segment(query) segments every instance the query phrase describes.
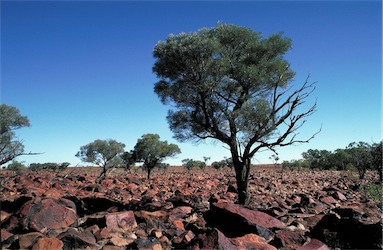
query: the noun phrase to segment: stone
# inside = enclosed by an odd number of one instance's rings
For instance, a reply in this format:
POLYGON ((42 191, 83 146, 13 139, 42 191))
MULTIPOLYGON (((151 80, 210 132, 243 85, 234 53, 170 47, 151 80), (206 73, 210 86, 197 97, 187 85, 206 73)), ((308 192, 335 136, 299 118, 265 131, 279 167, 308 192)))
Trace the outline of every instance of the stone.
POLYGON ((226 203, 222 202, 220 203, 212 203, 210 211, 206 215, 206 221, 214 227, 216 227, 223 232, 226 236, 231 237, 237 237, 242 236, 249 233, 255 233, 263 237, 268 240, 271 240, 273 238, 273 234, 272 229, 277 228, 286 228, 285 223, 263 212, 258 211, 249 209, 237 204, 231 203, 226 203))
POLYGON ((11 215, 11 214, 4 211, 0 210, 0 222, 2 222, 9 218, 11 215))
POLYGON ((96 238, 98 240, 111 238, 112 237, 107 228, 105 227, 95 232, 94 235, 96 238))
POLYGON ((70 226, 75 223, 77 219, 76 208, 75 204, 71 201, 63 198, 57 199, 52 199, 48 198, 43 200, 39 199, 35 199, 28 202, 22 207, 21 214, 23 226, 27 228, 31 228, 41 232, 43 232, 47 229, 59 229, 66 228, 70 226))
POLYGON ((76 228, 70 228, 65 232, 61 234, 57 237, 59 239, 64 243, 65 249, 80 248, 82 248, 90 246, 97 246, 96 241, 96 239, 92 233, 88 231, 79 232, 76 228))
POLYGON ((248 249, 267 250, 276 250, 278 249, 268 243, 267 244, 265 239, 255 234, 247 234, 243 236, 230 239, 232 243, 236 246, 236 249, 244 249, 242 250, 248 249))
POLYGON ((63 249, 64 245, 62 241, 56 238, 39 238, 35 244, 33 245, 32 250, 51 250, 53 249, 58 250, 63 249))
POLYGON ((275 235, 275 239, 273 241, 273 245, 277 246, 278 247, 282 247, 290 249, 295 249, 301 246, 305 243, 305 238, 303 235, 287 230, 278 230, 275 235))
POLYGON ((1 229, 1 235, 0 233, 1 238, 1 242, 3 242, 7 240, 8 239, 13 236, 13 234, 4 229, 1 229))
POLYGON ((155 238, 149 238, 147 239, 138 239, 134 242, 137 244, 137 248, 140 250, 162 250, 162 248, 161 244, 159 240, 155 238))
POLYGON ((299 250, 330 250, 330 249, 327 245, 320 241, 316 239, 311 239, 308 241, 302 246, 296 249, 299 250))
POLYGON ((133 231, 133 229, 137 227, 137 224, 133 211, 123 211, 125 212, 120 212, 110 213, 106 215, 105 214, 106 221, 106 225, 110 233, 111 232, 118 232, 133 231))
POLYGON ((21 249, 25 249, 29 248, 35 244, 38 238, 41 238, 45 236, 42 233, 38 232, 32 232, 30 233, 23 234, 19 236, 19 246, 21 249))
POLYGON ((187 217, 191 212, 192 212, 193 208, 189 206, 180 206, 173 209, 168 213, 170 222, 175 220, 178 219, 187 217))
POLYGON ((335 204, 338 202, 331 196, 327 196, 322 198, 321 197, 320 201, 327 204, 335 204))

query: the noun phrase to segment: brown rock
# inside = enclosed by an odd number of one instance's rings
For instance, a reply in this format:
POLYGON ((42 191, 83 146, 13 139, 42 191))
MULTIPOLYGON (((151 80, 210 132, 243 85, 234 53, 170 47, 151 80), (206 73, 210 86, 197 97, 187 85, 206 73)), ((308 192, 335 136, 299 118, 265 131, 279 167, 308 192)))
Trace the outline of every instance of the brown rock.
POLYGON ((227 211, 229 213, 240 216, 241 217, 250 225, 257 225, 261 226, 265 228, 285 228, 286 226, 283 222, 265 213, 258 211, 245 208, 244 207, 237 204, 231 203, 214 203, 213 206, 219 209, 227 211))
POLYGON ((290 249, 295 249, 301 246, 305 242, 305 238, 303 235, 287 230, 280 230, 276 232, 275 239, 274 241, 276 242, 283 247, 287 247, 290 249))
POLYGON ((248 234, 241 237, 234 238, 230 239, 232 243, 236 246, 237 249, 248 249, 267 250, 277 250, 274 246, 267 244, 265 239, 255 234, 248 234))
POLYGON ((96 241, 96 239, 92 233, 88 231, 79 232, 76 228, 70 228, 65 232, 59 235, 57 238, 61 240, 64 244, 66 249, 79 248, 90 246, 97 246, 96 241))
POLYGON ((327 196, 322 198, 321 197, 320 201, 327 204, 335 204, 338 202, 331 196, 327 196))
POLYGON ((1 242, 3 242, 7 240, 8 239, 13 236, 13 234, 4 229, 1 229, 1 235, 0 233, 1 238, 1 242))
POLYGON ((35 244, 38 238, 41 238, 45 236, 41 233, 37 232, 32 232, 30 233, 24 234, 19 236, 19 246, 21 249, 25 249, 29 248, 35 244))
POLYGON ((327 245, 320 241, 316 239, 311 239, 302 246, 297 249, 298 250, 330 250, 330 249, 327 245))
POLYGON ((174 221, 174 220, 187 217, 192 211, 193 210, 192 207, 186 206, 180 206, 173 209, 168 213, 169 215, 169 221, 174 221))
POLYGON ((152 239, 139 239, 135 241, 139 250, 162 250, 162 248, 161 244, 159 240, 155 238, 150 238, 152 239))
POLYGON ((62 241, 56 238, 39 238, 35 244, 33 245, 32 250, 49 250, 56 249, 58 250, 63 249, 64 244, 63 243, 62 241))
POLYGON ((134 215, 133 211, 123 211, 125 212, 120 212, 110 213, 105 216, 106 220, 106 224, 109 231, 110 232, 120 232, 131 231, 138 226, 137 225, 134 215))
POLYGON ((23 225, 28 228, 29 227, 41 232, 47 229, 57 229, 66 228, 73 224, 77 220, 76 208, 75 204, 71 201, 63 198, 59 199, 48 199, 50 198, 41 200, 39 199, 32 200, 26 203, 23 207, 21 213, 21 217, 23 217, 23 225))
POLYGON ((11 216, 11 214, 4 211, 0 210, 0 222, 2 222, 11 216))
POLYGON ((107 228, 103 228, 94 233, 94 235, 97 239, 98 240, 110 238, 112 237, 107 228))

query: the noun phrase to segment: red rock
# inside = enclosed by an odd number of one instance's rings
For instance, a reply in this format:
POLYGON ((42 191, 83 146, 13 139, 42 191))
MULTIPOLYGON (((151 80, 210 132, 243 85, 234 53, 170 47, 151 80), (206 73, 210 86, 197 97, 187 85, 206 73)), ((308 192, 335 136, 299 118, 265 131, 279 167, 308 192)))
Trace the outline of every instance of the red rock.
POLYGON ((13 236, 13 234, 4 229, 1 229, 1 235, 0 233, 1 238, 1 242, 3 242, 7 240, 8 239, 13 236))
POLYGON ((172 224, 173 226, 179 229, 184 230, 185 230, 184 226, 183 221, 182 219, 177 219, 173 221, 172 224))
POLYGON ((274 246, 267 244, 265 239, 255 234, 248 234, 241 237, 234 238, 230 239, 233 244, 234 245, 235 245, 237 249, 248 249, 267 250, 277 250, 274 246))
POLYGON ((38 199, 32 200, 26 203, 23 207, 21 211, 21 215, 23 218, 23 223, 25 227, 29 227, 41 232, 47 229, 57 229, 66 228, 73 224, 77 219, 76 208, 75 204, 71 201, 63 198, 59 199, 48 199, 50 198, 42 200, 38 199))
POLYGON ((35 244, 33 245, 32 250, 51 250, 53 249, 58 250, 62 249, 64 245, 62 241, 56 238, 39 238, 35 244))
POLYGON ((169 221, 173 221, 180 218, 184 218, 191 213, 193 209, 191 207, 187 206, 180 206, 173 209, 168 213, 169 217, 169 221))
POLYGON ((162 248, 161 244, 158 240, 158 239, 153 238, 155 239, 139 239, 135 241, 137 244, 137 248, 140 250, 162 250, 162 248))
POLYGON ((132 235, 134 237, 116 237, 116 236, 111 238, 110 241, 114 246, 127 246, 133 243, 136 238, 137 240, 137 237, 132 235))
POLYGON ((327 245, 320 241, 316 239, 311 239, 302 246, 297 249, 298 250, 330 250, 330 249, 327 245))
POLYGON ((338 202, 331 196, 327 196, 322 198, 321 197, 320 201, 327 204, 335 204, 338 202))
POLYGON ((94 235, 97 239, 98 240, 110 238, 112 237, 107 228, 103 228, 94 233, 94 235))
POLYGON ((120 212, 110 213, 105 216, 106 220, 106 224, 109 231, 110 232, 119 232, 132 231, 135 227, 136 229, 137 225, 133 211, 123 211, 125 212, 120 212))
POLYGON ((11 214, 4 211, 0 210, 0 222, 2 222, 11 216, 11 214))
POLYGON ((45 236, 41 233, 37 232, 32 232, 30 233, 24 234, 19 236, 19 246, 21 249, 25 249, 29 248, 35 244, 38 238, 41 238, 45 236))
POLYGON ((258 225, 265 228, 285 228, 286 226, 283 222, 263 212, 252 210, 245 208, 244 207, 237 204, 231 203, 213 203, 212 205, 216 208, 227 211, 229 213, 241 216, 249 225, 258 225))
POLYGON ((65 232, 59 235, 57 238, 61 240, 64 244, 66 249, 79 248, 90 246, 97 246, 96 241, 96 239, 92 233, 88 231, 79 232, 76 228, 70 228, 65 232))
POLYGON ((305 239, 303 235, 287 230, 279 230, 278 232, 277 230, 275 237, 280 243, 283 247, 288 247, 291 249, 295 249, 301 246, 305 241, 305 239))
POLYGON ((340 192, 338 191, 334 193, 334 198, 335 198, 342 201, 346 201, 348 199, 340 192))

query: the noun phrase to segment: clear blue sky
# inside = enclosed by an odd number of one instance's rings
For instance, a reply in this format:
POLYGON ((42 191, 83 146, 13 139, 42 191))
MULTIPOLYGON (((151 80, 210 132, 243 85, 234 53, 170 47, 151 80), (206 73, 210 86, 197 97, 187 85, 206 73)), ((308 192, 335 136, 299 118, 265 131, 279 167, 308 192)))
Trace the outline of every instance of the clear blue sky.
MULTIPOLYGON (((45 152, 41 155, 20 157, 16 160, 27 162, 70 162, 73 166, 81 162, 74 156, 81 146, 98 139, 114 139, 126 144, 126 150, 132 149, 139 137, 146 133, 158 133, 162 139, 179 145, 183 153, 176 158, 166 161, 172 164, 180 164, 182 159, 189 158, 200 160, 209 155, 213 160, 220 160, 230 152, 220 144, 209 142, 197 145, 190 143, 178 143, 173 139, 166 120, 168 107, 163 105, 152 90, 157 78, 152 72, 153 61, 152 52, 157 41, 165 39, 170 33, 193 32, 204 27, 215 27, 218 21, 247 27, 264 35, 282 32, 293 40, 293 47, 286 57, 296 72, 295 84, 302 84, 309 73, 312 81, 317 81, 317 89, 308 102, 318 102, 318 111, 311 117, 300 131, 303 139, 322 127, 322 132, 308 144, 278 149, 281 160, 300 159, 301 153, 311 148, 332 150, 343 148, 353 141, 379 142, 382 138, 382 1, 290 1, 200 2, 92 1, 1 1, 1 103, 18 107, 21 113, 29 118, 32 126, 17 131, 19 138, 23 140, 26 151, 45 152)), ((254 163, 269 163, 270 151, 255 155, 254 163)))

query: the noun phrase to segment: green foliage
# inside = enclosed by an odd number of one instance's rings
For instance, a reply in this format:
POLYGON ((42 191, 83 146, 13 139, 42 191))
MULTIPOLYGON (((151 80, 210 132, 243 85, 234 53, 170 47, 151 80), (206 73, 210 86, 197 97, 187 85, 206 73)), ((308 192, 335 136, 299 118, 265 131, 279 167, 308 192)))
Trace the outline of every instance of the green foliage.
POLYGON ((226 158, 220 161, 216 161, 211 164, 212 167, 216 169, 220 169, 224 167, 226 167, 230 168, 234 165, 233 164, 232 158, 226 158))
POLYGON ((262 148, 271 150, 278 146, 286 146, 295 143, 309 141, 312 137, 304 141, 296 139, 296 130, 302 126, 305 118, 315 112, 315 104, 306 111, 300 114, 294 114, 296 110, 312 92, 314 88, 313 84, 304 83, 301 88, 294 90, 287 88, 295 74, 290 68, 289 64, 283 57, 291 47, 291 40, 279 34, 272 35, 264 39, 261 34, 244 27, 227 24, 218 24, 217 27, 201 29, 198 32, 168 36, 166 40, 156 44, 153 53, 155 60, 153 71, 160 79, 155 85, 154 90, 164 104, 170 104, 172 108, 168 113, 167 119, 177 141, 200 140, 211 138, 220 141, 229 146, 235 169, 240 203, 244 204, 247 196, 247 186, 252 156, 262 148))
POLYGON ((121 155, 124 151, 124 144, 111 139, 107 140, 102 140, 98 139, 93 142, 88 144, 81 147, 79 152, 75 155, 85 162, 92 163, 104 168, 112 166, 113 161, 121 155))
POLYGON ((22 116, 17 108, 3 104, 0 104, 0 166, 10 161, 19 156, 24 154, 24 147, 21 141, 16 137, 15 130, 25 127, 29 127, 30 125, 28 118, 26 116, 22 116))
POLYGON ((137 142, 134 148, 135 149, 126 155, 129 162, 133 161, 134 162, 142 162, 144 168, 146 168, 148 175, 148 179, 150 179, 151 170, 164 160, 169 157, 173 157, 181 152, 180 148, 175 144, 170 144, 166 141, 160 141, 160 136, 157 134, 144 134, 137 142))
POLYGON ((26 166, 20 162, 13 160, 7 167, 6 169, 8 170, 15 171, 20 171, 26 169, 26 166))
POLYGON ((378 204, 382 207, 382 188, 381 184, 372 183, 368 183, 370 184, 363 185, 361 189, 361 193, 367 198, 372 200, 378 204))
MULTIPOLYGON (((365 142, 353 142, 348 145, 345 149, 337 149, 333 152, 325 150, 310 149, 306 152, 302 153, 304 160, 310 168, 315 169, 324 169, 349 170, 354 168, 358 170, 359 178, 363 179, 365 174, 367 170, 378 170, 380 177, 380 181, 382 181, 382 142, 379 143, 369 144, 365 142)), ((292 163, 284 162, 285 166, 292 163)))
POLYGON ((29 170, 32 171, 40 171, 44 170, 57 171, 61 171, 67 169, 67 168, 70 164, 69 162, 65 162, 63 163, 31 163, 29 167, 29 170))
POLYGON ((297 170, 301 170, 309 167, 309 163, 305 160, 292 160, 290 161, 283 161, 282 164, 283 169, 297 170))
POLYGON ((193 169, 194 168, 204 169, 206 167, 206 163, 202 161, 198 160, 189 159, 186 159, 182 160, 182 166, 189 170, 193 169))

